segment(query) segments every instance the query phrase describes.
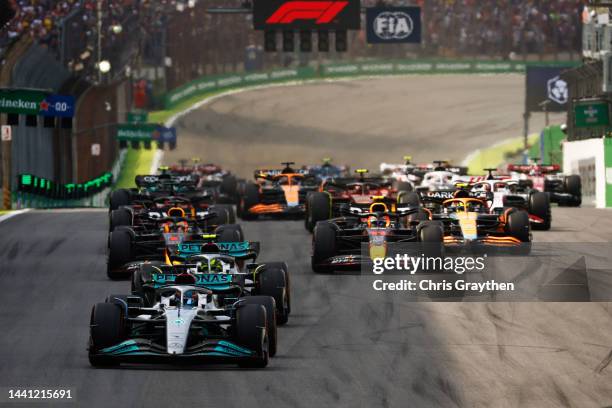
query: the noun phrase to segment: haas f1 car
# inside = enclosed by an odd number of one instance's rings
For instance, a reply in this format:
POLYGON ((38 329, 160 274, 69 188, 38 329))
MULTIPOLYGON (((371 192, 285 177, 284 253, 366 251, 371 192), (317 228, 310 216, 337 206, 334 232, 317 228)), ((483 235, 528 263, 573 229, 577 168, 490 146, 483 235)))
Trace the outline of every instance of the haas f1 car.
POLYGON ((543 165, 535 163, 528 165, 509 165, 508 170, 511 174, 513 178, 518 180, 522 186, 549 194, 551 202, 556 203, 560 206, 566 206, 577 207, 581 205, 582 201, 582 190, 581 179, 579 175, 563 175, 559 165, 543 165))

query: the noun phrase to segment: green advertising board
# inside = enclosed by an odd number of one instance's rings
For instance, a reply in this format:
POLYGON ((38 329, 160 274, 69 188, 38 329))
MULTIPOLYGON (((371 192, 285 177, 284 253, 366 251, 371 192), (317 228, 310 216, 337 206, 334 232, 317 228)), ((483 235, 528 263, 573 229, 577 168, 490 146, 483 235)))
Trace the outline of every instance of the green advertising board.
POLYGON ((157 124, 131 124, 119 124, 117 128, 117 140, 122 141, 151 141, 153 138, 153 134, 157 128, 157 124))
POLYGON ((595 127, 608 127, 610 124, 610 120, 609 105, 607 101, 601 100, 594 100, 592 101, 583 101, 577 102, 574 108, 575 128, 595 127))
POLYGON ((147 123, 148 119, 148 113, 146 112, 129 112, 127 116, 128 123, 132 124, 136 124, 147 123))
POLYGON ((43 91, 29 90, 0 89, 0 112, 7 113, 31 115, 38 115, 41 110, 41 104, 45 99, 47 95, 43 91))
POLYGON ((321 64, 316 68, 308 67, 279 69, 267 72, 258 72, 243 74, 233 74, 206 76, 199 78, 170 91, 165 96, 165 109, 171 109, 191 98, 223 90, 280 82, 359 76, 425 74, 490 74, 513 73, 524 74, 528 65, 540 65, 561 66, 569 68, 579 65, 574 62, 549 62, 493 61, 459 60, 410 60, 370 61, 321 64))

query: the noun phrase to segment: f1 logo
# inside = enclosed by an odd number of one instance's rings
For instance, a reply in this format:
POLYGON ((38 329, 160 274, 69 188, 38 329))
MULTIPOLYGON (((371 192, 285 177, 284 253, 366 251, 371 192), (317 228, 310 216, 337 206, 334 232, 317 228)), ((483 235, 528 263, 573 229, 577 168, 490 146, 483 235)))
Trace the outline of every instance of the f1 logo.
POLYGON ((315 20, 315 24, 327 24, 333 21, 344 8, 348 5, 348 1, 290 1, 281 5, 266 21, 267 24, 290 24, 297 20, 315 20))

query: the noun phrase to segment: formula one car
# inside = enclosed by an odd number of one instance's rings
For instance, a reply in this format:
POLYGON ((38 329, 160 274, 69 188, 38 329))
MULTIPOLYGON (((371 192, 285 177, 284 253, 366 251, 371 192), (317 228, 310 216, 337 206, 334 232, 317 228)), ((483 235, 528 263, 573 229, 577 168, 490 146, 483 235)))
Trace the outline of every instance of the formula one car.
POLYGON ((254 172, 256 183, 246 183, 238 207, 238 215, 244 220, 254 219, 261 215, 287 216, 300 217, 304 215, 305 204, 307 193, 316 190, 318 186, 316 177, 312 176, 305 171, 292 168, 293 162, 285 162, 282 170, 261 169, 254 172))
POLYGON ((483 246, 502 247, 517 247, 519 254, 530 250, 531 237, 529 216, 526 211, 511 207, 507 207, 500 213, 491 211, 486 199, 471 197, 467 191, 458 190, 452 199, 445 199, 440 203, 440 197, 431 197, 439 193, 432 193, 428 196, 422 197, 424 207, 430 214, 431 220, 440 221, 444 227, 444 240, 445 246, 459 248, 483 246))
POLYGON ((231 242, 242 241, 244 236, 240 225, 234 224, 225 224, 220 226, 211 223, 207 220, 218 218, 215 213, 210 213, 196 221, 185 218, 181 208, 170 210, 167 217, 156 220, 157 228, 152 228, 148 225, 144 226, 119 226, 109 233, 108 243, 107 274, 112 280, 130 276, 129 266, 131 262, 146 260, 156 260, 169 261, 172 254, 179 244, 192 240, 211 236, 224 242, 231 242))
POLYGON ((235 201, 235 197, 224 194, 219 183, 215 183, 208 185, 196 175, 173 175, 162 168, 164 174, 156 175, 139 175, 135 177, 135 183, 138 188, 124 189, 119 189, 112 192, 109 201, 109 207, 110 211, 115 210, 121 206, 126 206, 138 201, 146 201, 161 197, 174 196, 181 196, 192 200, 198 203, 205 202, 209 204, 222 203, 231 203, 235 201))
POLYGON ((177 251, 172 257, 173 261, 171 265, 158 261, 147 261, 133 264, 130 268, 132 272, 132 293, 142 297, 145 305, 153 304, 155 289, 163 282, 169 283, 176 279, 176 274, 189 273, 199 279, 203 276, 207 278, 209 282, 217 281, 221 284, 225 283, 230 279, 226 275, 234 275, 233 282, 241 288, 241 296, 265 295, 274 298, 276 320, 279 325, 287 323, 291 309, 290 282, 287 264, 283 262, 277 262, 255 263, 259 248, 259 243, 247 242, 219 242, 215 243, 209 241, 191 241, 180 244, 177 251), (252 261, 245 264, 245 260, 252 261))
POLYGON ((198 278, 189 274, 176 275, 171 285, 162 283, 154 290, 155 304, 146 307, 141 296, 129 295, 110 295, 105 303, 98 303, 92 309, 90 321, 89 362, 95 367, 116 365, 123 362, 203 363, 208 362, 237 364, 242 367, 266 367, 270 355, 271 335, 276 329, 274 317, 270 318, 268 312, 274 305, 273 298, 265 296, 240 297, 240 286, 234 284, 235 275, 227 275, 222 285, 210 276, 202 275, 198 278))
POLYGON ((316 178, 319 182, 323 182, 329 179, 342 177, 348 174, 349 169, 348 166, 337 166, 332 164, 331 158, 324 158, 322 164, 317 166, 306 166, 305 170, 306 170, 308 174, 316 178))
POLYGON ((391 211, 385 203, 383 197, 374 197, 373 202, 366 211, 356 207, 349 210, 346 216, 318 222, 314 229, 312 245, 313 249, 311 261, 313 271, 317 273, 330 272, 337 270, 352 269, 361 265, 369 265, 375 258, 385 258, 392 244, 401 243, 420 242, 434 245, 441 247, 443 240, 443 231, 439 223, 431 222, 418 207, 404 207, 391 211), (367 254, 363 250, 363 246, 367 246, 367 254))
POLYGON ((435 190, 439 186, 446 186, 450 185, 455 177, 467 175, 467 167, 455 166, 446 160, 439 160, 431 163, 419 164, 412 164, 412 156, 404 156, 405 164, 395 164, 381 163, 380 170, 384 177, 397 182, 396 187, 400 190, 410 191, 418 189, 425 190, 435 190), (426 175, 432 172, 427 180, 426 175))
POLYGON ((316 192, 312 192, 307 196, 306 205, 305 228, 312 232, 317 222, 341 216, 346 213, 349 208, 359 208, 366 211, 372 203, 372 197, 382 197, 377 200, 383 202, 394 212, 397 205, 418 205, 418 197, 415 192, 397 190, 392 183, 379 176, 367 177, 368 169, 356 169, 357 177, 332 178, 324 181, 316 192))
POLYGON ((122 206, 110 212, 109 225, 110 232, 119 226, 140 226, 148 230, 157 228, 159 224, 159 220, 167 217, 169 212, 178 212, 182 218, 186 218, 192 221, 208 219, 208 224, 218 225, 235 223, 235 212, 233 206, 229 204, 220 204, 212 205, 207 203, 207 200, 200 201, 193 198, 189 199, 181 196, 160 196, 150 199, 134 200, 131 205, 126 206, 122 206), (210 216, 213 212, 216 216, 214 218, 210 216))
POLYGON ((502 214, 506 208, 512 207, 528 212, 530 222, 532 229, 543 230, 547 230, 551 229, 552 217, 549 194, 532 189, 526 189, 516 180, 492 177, 491 173, 493 169, 486 169, 489 173, 488 179, 469 184, 465 184, 465 188, 470 192, 470 196, 483 199, 487 202, 490 213, 502 214))
POLYGON ((562 175, 560 165, 542 165, 537 163, 537 159, 534 159, 536 163, 528 165, 518 165, 514 164, 508 165, 508 170, 513 178, 519 180, 521 185, 539 191, 548 193, 550 197, 550 202, 556 203, 560 206, 568 206, 577 207, 581 205, 582 199, 581 179, 579 175, 562 175))

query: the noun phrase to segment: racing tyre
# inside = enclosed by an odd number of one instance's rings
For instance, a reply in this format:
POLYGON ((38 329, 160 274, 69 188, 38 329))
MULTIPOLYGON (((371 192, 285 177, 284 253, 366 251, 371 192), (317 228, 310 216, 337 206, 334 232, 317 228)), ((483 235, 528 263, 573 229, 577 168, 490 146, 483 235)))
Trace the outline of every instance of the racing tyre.
POLYGON ((112 192, 109 200, 109 204, 110 210, 117 210, 120 206, 129 205, 131 200, 130 199, 130 194, 129 190, 125 189, 119 189, 112 192))
POLYGON ((251 361, 239 363, 239 366, 243 367, 262 368, 267 366, 269 358, 269 348, 266 324, 267 317, 265 307, 259 304, 250 304, 246 303, 237 310, 236 327, 236 341, 238 345, 246 347, 251 350, 255 351, 258 355, 251 361))
POLYGON ((126 275, 114 271, 132 260, 132 241, 130 232, 123 229, 110 232, 108 253, 107 274, 110 279, 118 279, 123 277, 126 275))
POLYGON ((217 225, 232 224, 236 222, 236 218, 233 206, 230 204, 217 204, 209 207, 210 211, 215 212, 216 216, 210 219, 208 222, 213 225, 217 225))
POLYGON ((398 193, 398 199, 397 197, 398 204, 407 204, 412 207, 419 207, 420 205, 420 198, 417 192, 411 191, 402 191, 398 193))
POLYGON ((411 222, 415 222, 428 221, 429 219, 429 214, 425 211, 421 209, 419 209, 419 210, 413 213, 409 214, 406 218, 406 219, 409 225, 411 222))
POLYGON ((444 252, 444 248, 443 244, 444 240, 444 232, 441 223, 434 221, 425 221, 420 223, 417 229, 419 242, 420 242, 422 253, 431 258, 442 257, 444 252))
POLYGON ((120 208, 111 211, 110 218, 110 226, 109 230, 112 231, 116 228, 120 226, 132 226, 132 215, 130 211, 126 208, 120 208))
POLYGON ((411 183, 403 181, 396 181, 393 183, 393 187, 399 192, 409 192, 413 191, 413 187, 411 183))
POLYGON ((285 269, 281 268, 283 263, 266 263, 264 269, 259 275, 259 294, 274 298, 276 307, 276 321, 278 325, 285 325, 288 321, 290 310, 289 288, 288 275, 285 269))
POLYGON ((525 243, 530 242, 530 226, 529 217, 527 212, 520 210, 516 210, 510 212, 507 219, 506 230, 509 235, 520 240, 520 241, 525 243))
POLYGON ((222 179, 220 186, 220 192, 234 199, 237 197, 237 181, 235 176, 229 175, 222 179))
POLYGON ((113 303, 98 303, 92 309, 90 321, 90 338, 89 361, 92 366, 97 367, 116 365, 117 363, 107 357, 94 355, 96 352, 104 348, 112 346, 121 343, 126 337, 126 330, 121 307, 113 303))
POLYGON ((252 183, 247 183, 244 187, 244 192, 239 204, 240 212, 240 217, 246 220, 253 219, 257 218, 257 215, 251 213, 247 210, 256 205, 259 204, 259 188, 256 184, 252 183))
POLYGON ((140 296, 143 298, 144 305, 148 307, 152 306, 155 302, 155 293, 154 289, 145 288, 144 285, 147 283, 152 282, 153 278, 152 277, 153 273, 159 272, 159 266, 163 265, 164 263, 160 261, 152 261, 150 262, 142 263, 137 271, 132 274, 131 289, 132 294, 140 296))
POLYGON ((313 245, 311 261, 313 271, 316 273, 323 273, 331 271, 329 267, 321 264, 336 254, 336 231, 334 227, 331 223, 323 221, 318 223, 315 227, 313 237, 313 245))
POLYGON ((578 175, 571 175, 564 178, 564 191, 572 196, 573 199, 566 204, 569 206, 575 206, 577 207, 581 205, 582 192, 581 189, 581 177, 578 175))
POLYGON ((220 226, 215 229, 215 233, 217 236, 217 242, 244 242, 244 234, 242 229, 239 224, 226 224, 220 226))
POLYGON ((550 198, 548 193, 540 192, 535 192, 529 196, 529 212, 534 215, 542 219, 544 221, 541 223, 532 223, 531 226, 534 230, 548 230, 551 228, 551 224, 552 216, 551 211, 550 198))
POLYGON ((330 194, 323 192, 314 192, 309 194, 307 200, 307 210, 305 220, 305 226, 308 231, 312 232, 318 221, 323 221, 332 218, 332 204, 330 194))
POLYGON ((262 305, 266 311, 266 323, 268 338, 268 346, 269 356, 274 357, 277 350, 277 337, 276 306, 274 298, 270 296, 250 296, 242 298, 245 304, 255 304, 262 305))

